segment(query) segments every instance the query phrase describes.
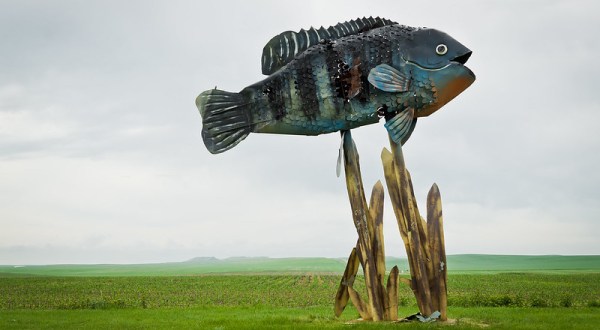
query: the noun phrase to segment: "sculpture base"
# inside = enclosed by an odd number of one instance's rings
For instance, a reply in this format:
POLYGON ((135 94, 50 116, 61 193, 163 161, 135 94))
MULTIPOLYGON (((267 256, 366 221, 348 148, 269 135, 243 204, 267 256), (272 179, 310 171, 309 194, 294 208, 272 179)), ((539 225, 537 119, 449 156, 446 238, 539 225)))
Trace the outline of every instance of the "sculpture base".
POLYGON ((386 183, 408 259, 411 279, 400 278, 397 266, 393 267, 384 286, 386 271, 382 221, 384 193, 382 184, 379 180, 373 188, 369 205, 367 205, 360 170, 358 153, 349 131, 343 133, 344 164, 347 188, 355 226, 358 233, 358 242, 350 254, 346 268, 336 295, 334 308, 336 317, 340 315, 350 299, 363 320, 384 321, 398 321, 398 282, 402 282, 410 286, 415 296, 424 323, 433 320, 447 321, 447 272, 444 242, 441 200, 439 190, 436 184, 431 187, 427 199, 427 222, 420 216, 415 198, 410 175, 406 168, 401 146, 390 140, 392 152, 384 148, 381 155, 386 183), (363 267, 368 301, 363 300, 353 286, 359 265, 363 267))

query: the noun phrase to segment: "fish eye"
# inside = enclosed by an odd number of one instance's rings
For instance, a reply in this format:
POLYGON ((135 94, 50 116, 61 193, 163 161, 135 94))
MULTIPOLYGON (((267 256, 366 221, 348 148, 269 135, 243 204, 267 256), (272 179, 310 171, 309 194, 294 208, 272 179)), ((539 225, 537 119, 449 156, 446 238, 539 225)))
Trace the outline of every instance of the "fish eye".
POLYGON ((446 54, 448 50, 447 46, 444 44, 440 44, 436 46, 436 53, 441 56, 446 54))

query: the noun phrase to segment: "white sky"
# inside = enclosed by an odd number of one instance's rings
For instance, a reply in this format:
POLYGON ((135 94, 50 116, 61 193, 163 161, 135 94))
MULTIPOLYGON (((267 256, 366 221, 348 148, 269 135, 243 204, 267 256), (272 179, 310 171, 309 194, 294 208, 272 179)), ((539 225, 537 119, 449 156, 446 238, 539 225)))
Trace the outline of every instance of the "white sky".
MULTIPOLYGON (((229 1, 5 1, 0 2, 0 264, 73 263, 125 263, 179 261, 199 256, 346 257, 356 241, 344 179, 334 176, 339 134, 311 137, 252 134, 235 148, 221 155, 210 155, 201 141, 201 120, 193 101, 201 91, 215 87, 235 92, 259 80, 261 48, 273 36, 283 31, 332 24, 364 16, 382 16, 407 25, 432 27, 445 31, 474 51, 467 65, 477 74, 477 82, 436 114, 420 120, 404 152, 421 205, 432 182, 437 182, 443 195, 447 253, 542 254, 600 254, 599 223, 600 145, 599 127, 600 45, 598 41, 600 3, 595 1, 229 1)), ((352 131, 360 154, 364 182, 367 189, 384 176, 378 156, 388 141, 382 123, 352 131)), ((387 255, 405 256, 391 207, 387 203, 384 221, 387 255)))

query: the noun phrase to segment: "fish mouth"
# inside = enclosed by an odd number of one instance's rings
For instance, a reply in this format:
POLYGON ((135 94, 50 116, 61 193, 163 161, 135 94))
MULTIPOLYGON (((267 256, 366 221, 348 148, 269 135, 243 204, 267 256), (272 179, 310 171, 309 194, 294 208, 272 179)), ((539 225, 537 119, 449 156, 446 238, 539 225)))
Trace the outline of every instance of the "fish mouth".
POLYGON ((470 57, 472 55, 472 51, 469 51, 464 54, 456 57, 451 60, 453 62, 457 62, 463 65, 465 65, 467 61, 470 57))

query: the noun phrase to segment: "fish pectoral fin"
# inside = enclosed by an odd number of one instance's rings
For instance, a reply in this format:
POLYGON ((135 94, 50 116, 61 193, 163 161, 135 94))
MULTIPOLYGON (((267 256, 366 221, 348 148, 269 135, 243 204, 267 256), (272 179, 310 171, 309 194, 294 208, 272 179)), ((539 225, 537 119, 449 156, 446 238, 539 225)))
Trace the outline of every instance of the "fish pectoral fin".
POLYGON ((386 122, 384 126, 385 126, 391 139, 395 142, 402 145, 407 141, 415 127, 417 119, 413 108, 409 108, 397 114, 386 122))
POLYGON ((368 81, 375 87, 381 90, 388 92, 404 92, 408 91, 409 86, 410 82, 410 75, 400 71, 386 64, 381 64, 370 70, 368 77, 368 81))

